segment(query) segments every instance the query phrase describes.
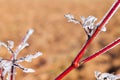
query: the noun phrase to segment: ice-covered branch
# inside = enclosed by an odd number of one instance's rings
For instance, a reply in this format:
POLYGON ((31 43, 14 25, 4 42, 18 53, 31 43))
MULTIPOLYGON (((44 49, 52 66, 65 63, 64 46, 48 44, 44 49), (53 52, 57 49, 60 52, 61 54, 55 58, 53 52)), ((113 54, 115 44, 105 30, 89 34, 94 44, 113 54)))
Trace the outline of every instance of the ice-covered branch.
POLYGON ((0 57, 0 70, 2 70, 1 74, 0 72, 1 78, 0 76, 1 80, 4 80, 6 77, 6 80, 14 80, 15 70, 16 67, 22 69, 24 73, 25 71, 27 73, 31 72, 35 72, 35 70, 30 68, 26 68, 19 64, 19 62, 23 62, 24 61, 29 62, 33 61, 31 60, 37 58, 41 55, 43 54, 40 52, 35 53, 37 54, 31 54, 21 58, 17 59, 18 55, 22 49, 23 49, 30 44, 27 43, 27 41, 32 33, 33 33, 34 30, 33 29, 29 29, 26 35, 20 44, 15 50, 14 52, 12 49, 14 46, 14 42, 12 41, 7 41, 7 43, 1 42, 0 43, 0 47, 3 46, 7 49, 10 54, 11 52, 12 58, 11 57, 8 59, 4 59, 0 57))
POLYGON ((34 31, 33 29, 29 29, 26 35, 23 39, 22 41, 15 51, 15 58, 21 50, 30 45, 27 43, 27 39, 28 40, 30 36, 34 31))
POLYGON ((31 60, 34 59, 42 55, 42 53, 40 52, 35 53, 37 54, 31 54, 24 57, 18 59, 17 62, 23 62, 24 61, 29 62, 33 61, 31 60))
POLYGON ((3 68, 5 70, 1 73, 3 73, 3 77, 4 76, 8 73, 10 72, 12 64, 12 61, 6 60, 1 60, 0 64, 0 68, 3 68))
MULTIPOLYGON (((82 22, 82 27, 83 27, 87 35, 91 37, 99 25, 100 24, 95 24, 95 23, 97 20, 97 18, 93 16, 89 16, 86 18, 83 16, 80 17, 82 21, 81 24, 82 22)), ((102 31, 106 31, 106 29, 104 25, 101 30, 102 31)))
POLYGON ((75 17, 71 14, 67 14, 63 16, 66 16, 64 17, 68 19, 68 22, 72 22, 76 24, 80 24, 80 21, 74 18, 75 17))
POLYGON ((31 68, 26 68, 19 64, 13 64, 17 67, 20 68, 23 72, 27 73, 31 73, 36 71, 35 70, 31 68))
POLYGON ((12 41, 8 41, 8 44, 4 43, 5 42, 0 42, 0 46, 4 46, 8 51, 10 54, 13 54, 12 48, 14 47, 14 42, 12 41))
MULTIPOLYGON (((92 36, 94 32, 97 28, 99 25, 100 24, 95 24, 95 23, 97 20, 97 18, 93 16, 89 16, 86 18, 83 16, 80 17, 82 21, 80 21, 74 18, 75 17, 71 14, 66 14, 65 17, 66 18, 68 19, 68 22, 72 22, 76 24, 81 24, 85 31, 89 38, 90 37, 92 36)), ((106 31, 106 28, 103 26, 101 30, 102 31, 106 31)))
POLYGON ((80 17, 82 21, 82 26, 83 28, 87 28, 92 30, 97 27, 95 24, 94 24, 97 19, 97 18, 93 16, 89 16, 86 18, 83 16, 80 17))
POLYGON ((120 76, 112 74, 106 73, 102 73, 98 71, 95 71, 95 76, 97 80, 115 80, 120 79, 120 76))
POLYGON ((8 47, 12 49, 14 46, 14 42, 9 40, 10 41, 6 41, 8 42, 8 47))

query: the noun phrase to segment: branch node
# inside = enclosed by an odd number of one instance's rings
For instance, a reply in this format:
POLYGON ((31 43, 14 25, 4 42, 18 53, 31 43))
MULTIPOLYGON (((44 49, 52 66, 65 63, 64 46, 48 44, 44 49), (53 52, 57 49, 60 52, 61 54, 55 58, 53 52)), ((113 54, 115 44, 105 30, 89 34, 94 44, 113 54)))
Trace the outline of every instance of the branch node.
POLYGON ((72 65, 74 68, 77 68, 81 65, 77 62, 73 62, 72 65))

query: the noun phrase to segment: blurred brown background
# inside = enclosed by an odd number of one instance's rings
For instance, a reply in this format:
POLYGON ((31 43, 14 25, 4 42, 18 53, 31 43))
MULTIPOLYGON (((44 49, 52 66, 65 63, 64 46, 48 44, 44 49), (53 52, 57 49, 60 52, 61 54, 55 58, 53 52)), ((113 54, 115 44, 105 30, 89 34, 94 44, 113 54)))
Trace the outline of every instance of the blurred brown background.
MULTIPOLYGON (((17 46, 21 41, 26 32, 29 28, 31 28, 35 29, 35 31, 28 41, 31 45, 25 49, 20 53, 19 57, 32 53, 39 51, 43 52, 43 56, 40 57, 36 59, 34 59, 32 63, 22 63, 24 66, 33 68, 37 71, 34 73, 29 73, 27 74, 18 69, 17 70, 16 80, 53 80, 64 70, 70 65, 74 58, 80 50, 86 39, 86 35, 80 25, 66 22, 68 21, 64 18, 64 14, 70 13, 74 15, 79 20, 79 16, 83 16, 88 17, 86 16, 92 15, 98 18, 98 22, 102 18, 111 6, 115 0, 0 0, 0 41, 4 41, 11 40, 15 41, 15 45, 17 46)), ((67 75, 63 80, 95 80, 94 73, 97 70, 103 72, 108 72, 117 74, 119 73, 120 75, 120 46, 116 47, 105 54, 100 56, 85 64, 81 67, 78 69, 74 70, 67 75)), ((114 40, 119 37, 120 33, 120 8, 117 12, 106 26, 107 26, 107 31, 105 32, 101 32, 101 33, 92 43, 84 56, 84 58, 95 52, 106 45, 114 40)), ((9 58, 9 55, 5 49, 1 48, 0 53, 1 57, 9 58)))

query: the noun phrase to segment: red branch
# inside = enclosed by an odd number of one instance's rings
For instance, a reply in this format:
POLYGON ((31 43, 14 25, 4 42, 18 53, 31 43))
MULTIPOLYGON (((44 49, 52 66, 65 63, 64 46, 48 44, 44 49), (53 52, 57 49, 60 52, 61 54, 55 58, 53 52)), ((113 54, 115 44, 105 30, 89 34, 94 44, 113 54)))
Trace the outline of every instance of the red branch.
POLYGON ((0 76, 1 80, 4 80, 3 72, 3 68, 0 68, 0 76))
POLYGON ((14 80, 14 69, 15 69, 13 65, 11 68, 11 73, 10 80, 14 80))
POLYGON ((119 38, 110 44, 106 46, 105 47, 94 54, 81 61, 80 64, 81 64, 85 63, 89 61, 102 54, 106 52, 119 44, 120 44, 120 38, 119 38))
MULTIPOLYGON (((110 10, 103 19, 98 27, 94 33, 86 42, 83 47, 78 54, 70 66, 62 73, 54 80, 60 80, 65 76, 71 71, 74 69, 79 67, 80 66, 79 62, 82 56, 84 55, 85 51, 90 44, 94 39, 100 31, 102 27, 106 25, 111 18, 119 7, 120 1, 120 0, 118 0, 114 3, 116 4, 113 4, 112 8, 110 10)), ((89 59, 88 61, 92 59, 93 58, 89 59)), ((101 52, 100 51, 100 53, 101 53, 101 52)))

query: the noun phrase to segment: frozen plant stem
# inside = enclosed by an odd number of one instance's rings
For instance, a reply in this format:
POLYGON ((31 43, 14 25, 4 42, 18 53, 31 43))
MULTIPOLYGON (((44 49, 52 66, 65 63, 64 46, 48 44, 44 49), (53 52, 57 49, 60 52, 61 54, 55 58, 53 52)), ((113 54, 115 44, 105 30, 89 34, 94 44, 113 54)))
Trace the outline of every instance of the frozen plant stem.
MULTIPOLYGON (((115 13, 119 7, 120 3, 120 0, 116 0, 116 1, 111 8, 109 12, 108 10, 108 12, 105 16, 100 22, 97 28, 93 34, 86 42, 76 57, 70 66, 62 73, 54 80, 60 80, 64 77, 71 71, 74 69, 79 67, 80 66, 79 62, 81 58, 85 52, 85 51, 90 44, 94 39, 100 31, 102 27, 106 25, 111 18, 115 13)), ((105 52, 106 52, 106 51, 105 50, 105 52)))
POLYGON ((32 54, 19 58, 17 58, 19 53, 21 53, 19 52, 25 48, 26 47, 30 45, 27 43, 27 41, 32 33, 33 33, 34 30, 33 29, 29 29, 26 35, 22 41, 15 50, 13 50, 14 44, 14 42, 12 41, 8 41, 8 43, 5 43, 0 41, 0 48, 2 46, 6 48, 7 48, 7 49, 11 56, 10 59, 2 59, 4 58, 0 57, 0 76, 1 80, 15 80, 15 69, 18 68, 22 70, 24 72, 28 73, 35 72, 35 70, 30 68, 26 68, 22 66, 19 62, 23 62, 24 61, 29 62, 33 61, 31 60, 34 59, 42 55, 42 53, 40 52, 35 53, 37 54, 32 54))
POLYGON ((11 58, 13 66, 12 64, 11 69, 11 73, 10 80, 14 80, 15 72, 15 67, 14 66, 16 58, 20 51, 25 47, 28 46, 27 41, 30 36, 33 32, 33 29, 29 29, 29 30, 24 38, 20 44, 15 51, 15 52, 11 50, 12 54, 12 58, 11 58), (26 46, 24 46, 24 45, 25 45, 26 46))

